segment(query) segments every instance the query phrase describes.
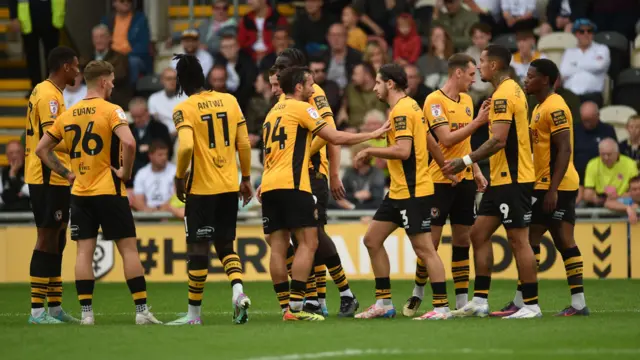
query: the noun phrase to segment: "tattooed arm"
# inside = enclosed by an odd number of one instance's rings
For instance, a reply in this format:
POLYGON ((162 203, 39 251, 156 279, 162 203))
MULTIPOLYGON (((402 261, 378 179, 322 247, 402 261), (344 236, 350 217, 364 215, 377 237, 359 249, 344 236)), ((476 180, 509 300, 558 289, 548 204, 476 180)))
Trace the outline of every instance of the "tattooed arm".
POLYGON ((47 136, 43 136, 37 146, 36 151, 37 156, 44 162, 44 164, 52 170, 68 180, 71 184, 76 176, 68 169, 63 165, 55 154, 54 149, 60 141, 59 139, 55 139, 50 133, 47 133, 47 136))
MULTIPOLYGON (((505 147, 509 131, 511 124, 506 122, 497 122, 492 125, 492 130, 493 136, 484 143, 477 149, 470 154, 469 155, 473 163, 486 159, 493 155, 505 147)), ((448 163, 443 169, 443 172, 456 174, 466 168, 466 166, 462 158, 457 158, 448 163)))

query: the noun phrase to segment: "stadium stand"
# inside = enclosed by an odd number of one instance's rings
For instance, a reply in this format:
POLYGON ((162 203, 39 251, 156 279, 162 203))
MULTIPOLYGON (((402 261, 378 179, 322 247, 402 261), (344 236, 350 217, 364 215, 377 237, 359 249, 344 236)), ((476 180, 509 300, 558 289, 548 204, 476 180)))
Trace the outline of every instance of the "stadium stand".
POLYGON ((600 109, 600 118, 604 123, 608 123, 614 127, 619 141, 625 140, 628 136, 626 128, 628 118, 638 113, 634 109, 628 106, 620 105, 610 105, 600 109))

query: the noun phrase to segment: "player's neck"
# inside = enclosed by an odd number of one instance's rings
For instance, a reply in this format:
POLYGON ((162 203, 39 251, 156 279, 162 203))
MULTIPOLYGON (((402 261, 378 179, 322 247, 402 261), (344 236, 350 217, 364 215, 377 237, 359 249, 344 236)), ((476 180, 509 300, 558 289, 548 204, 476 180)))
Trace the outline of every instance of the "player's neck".
POLYGON ((85 99, 98 98, 105 99, 104 92, 99 89, 94 89, 96 88, 92 89, 87 89, 87 93, 86 94, 85 99))
POLYGON ((387 99, 388 105, 392 108, 403 98, 407 96, 403 91, 390 91, 387 99))
POLYGON ((453 79, 449 78, 447 81, 444 85, 440 90, 449 98, 455 101, 459 101, 460 93, 460 92, 453 79))
POLYGON ((54 73, 53 73, 48 76, 48 80, 50 81, 57 86, 60 90, 64 90, 66 86, 66 83, 62 75, 58 75, 54 73))
POLYGON ((495 89, 497 89, 500 84, 511 77, 509 75, 507 72, 503 71, 498 71, 493 77, 491 81, 491 82, 495 89))
POLYGON ((554 90, 552 89, 544 89, 546 90, 541 90, 539 93, 535 94, 535 96, 538 102, 538 104, 542 104, 547 98, 553 94, 554 94, 554 90))

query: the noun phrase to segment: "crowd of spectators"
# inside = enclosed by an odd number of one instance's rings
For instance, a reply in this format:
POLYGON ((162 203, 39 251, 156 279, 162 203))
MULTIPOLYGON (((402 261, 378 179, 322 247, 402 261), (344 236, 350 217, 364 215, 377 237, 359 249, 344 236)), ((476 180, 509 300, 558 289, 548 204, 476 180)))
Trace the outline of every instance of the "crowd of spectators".
MULTIPOLYGON (((268 81, 268 71, 279 52, 292 45, 306 52, 315 81, 325 90, 339 129, 356 132, 374 128, 386 120, 387 105, 377 100, 373 89, 377 69, 387 62, 403 64, 408 75, 408 95, 422 105, 427 95, 445 82, 447 77, 447 60, 454 52, 466 52, 478 61, 481 52, 493 41, 507 34, 514 35, 512 70, 514 79, 522 82, 531 61, 548 56, 537 48, 538 38, 552 32, 570 32, 577 38, 577 46, 566 50, 558 64, 561 74, 555 90, 568 102, 574 121, 574 162, 581 179, 579 206, 605 206, 618 211, 623 204, 640 200, 640 181, 635 181, 640 163, 640 116, 631 117, 627 125, 628 139, 618 144, 615 129, 600 119, 599 110, 605 103, 604 92, 612 55, 609 48, 594 41, 596 31, 616 31, 632 42, 637 34, 640 5, 633 0, 305 0, 292 19, 288 19, 271 6, 269 0, 247 0, 251 11, 237 19, 229 16, 229 0, 213 0, 211 18, 200 19, 196 27, 172 34, 155 46, 171 48, 179 45, 182 52, 192 54, 200 60, 210 89, 235 95, 246 117, 252 147, 260 149, 262 120, 276 101, 268 81)), ((185 98, 176 93, 176 75, 173 62, 159 74, 163 89, 145 99, 132 92, 130 84, 136 84, 154 71, 148 20, 144 13, 133 8, 131 0, 113 0, 113 13, 92 29, 94 55, 82 60, 103 59, 114 63, 117 79, 112 100, 130 112, 133 121, 131 128, 138 144, 131 195, 132 208, 139 211, 168 210, 180 214, 169 179, 175 168, 171 163, 176 135, 172 120, 172 108, 185 98)), ((343 182, 347 191, 347 198, 333 203, 335 209, 374 209, 380 202, 389 179, 384 160, 375 160, 371 163, 352 163, 344 160, 343 182)), ((18 175, 17 162, 1 173, 5 191, 11 199, 27 196, 12 182, 18 175)), ((490 83, 481 81, 478 73, 470 93, 477 108, 494 90, 490 83)), ((74 86, 64 90, 67 107, 80 100, 86 90, 80 76, 74 86)), ((488 137, 486 126, 475 133, 471 143, 476 146, 488 137)), ((362 146, 385 146, 385 139, 379 139, 362 146)), ((535 97, 529 99, 530 112, 535 106, 535 97)))

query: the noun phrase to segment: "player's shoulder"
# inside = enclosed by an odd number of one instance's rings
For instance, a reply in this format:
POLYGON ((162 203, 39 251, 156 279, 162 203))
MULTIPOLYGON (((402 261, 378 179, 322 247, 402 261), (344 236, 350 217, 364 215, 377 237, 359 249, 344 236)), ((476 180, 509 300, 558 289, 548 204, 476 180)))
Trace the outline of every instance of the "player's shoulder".
POLYGON ((412 98, 408 96, 406 96, 400 100, 397 105, 394 109, 395 110, 403 112, 407 114, 414 114, 418 112, 422 113, 422 110, 417 102, 412 98))
POLYGON ((443 96, 443 94, 441 90, 435 90, 428 95, 425 100, 425 108, 427 104, 431 104, 435 102, 440 102, 444 100, 445 100, 445 96, 443 96))
POLYGON ((324 90, 317 84, 314 83, 313 86, 314 92, 312 96, 314 98, 318 96, 326 96, 326 94, 324 90))

